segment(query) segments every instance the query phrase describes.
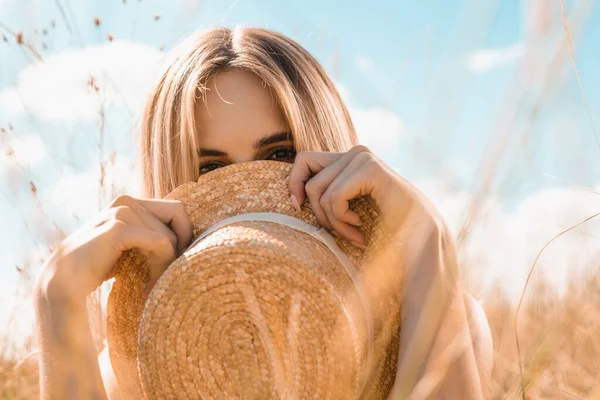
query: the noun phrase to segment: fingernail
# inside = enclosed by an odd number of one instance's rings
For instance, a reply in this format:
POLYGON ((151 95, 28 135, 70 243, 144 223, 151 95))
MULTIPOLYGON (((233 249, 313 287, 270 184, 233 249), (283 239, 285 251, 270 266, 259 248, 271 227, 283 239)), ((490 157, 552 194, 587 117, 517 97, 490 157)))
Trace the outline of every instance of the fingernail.
POLYGON ((302 212, 301 211, 300 205, 296 197, 292 194, 290 197, 290 200, 293 206, 298 213, 302 212))
POLYGON ((356 216, 354 220, 352 221, 352 225, 357 226, 362 226, 362 221, 361 223, 360 217, 356 216))
POLYGON ((359 249, 365 250, 366 248, 366 246, 355 241, 352 241, 352 242, 355 246, 361 248, 359 249))

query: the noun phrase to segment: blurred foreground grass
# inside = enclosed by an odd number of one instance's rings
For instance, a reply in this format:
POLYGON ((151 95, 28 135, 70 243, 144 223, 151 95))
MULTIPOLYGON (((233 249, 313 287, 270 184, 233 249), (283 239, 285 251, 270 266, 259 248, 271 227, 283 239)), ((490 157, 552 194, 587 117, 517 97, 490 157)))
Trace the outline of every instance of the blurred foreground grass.
MULTIPOLYGON (((565 296, 559 297, 549 286, 542 284, 530 287, 529 299, 521 310, 518 321, 523 380, 520 373, 514 326, 515 306, 498 292, 487 297, 484 307, 492 329, 495 351, 493 377, 489 393, 489 399, 521 399, 523 387, 528 399, 600 399, 600 299, 600 274, 596 274, 586 282, 573 282, 565 296)), ((38 386, 38 374, 35 353, 26 358, 1 356, 0 361, 0 399, 35 399, 39 397, 38 386)), ((31 352, 36 348, 31 338, 20 349, 12 349, 12 354, 31 352)), ((8 343, 7 333, 2 333, 1 343, 8 343)))

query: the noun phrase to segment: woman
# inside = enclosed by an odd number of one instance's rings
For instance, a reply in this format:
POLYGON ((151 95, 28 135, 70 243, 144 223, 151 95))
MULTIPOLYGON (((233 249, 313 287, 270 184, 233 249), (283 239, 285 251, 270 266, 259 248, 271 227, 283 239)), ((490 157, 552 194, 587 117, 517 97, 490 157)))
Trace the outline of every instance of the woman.
POLYGON ((46 262, 37 284, 36 299, 42 395, 46 398, 113 398, 126 396, 118 388, 105 351, 97 361, 87 320, 85 297, 111 275, 111 268, 123 251, 136 246, 152 256, 153 267, 161 273, 190 243, 192 235, 190 222, 182 203, 160 199, 185 181, 196 181, 199 175, 228 164, 260 159, 271 159, 294 163, 289 183, 290 200, 297 209, 304 201, 309 201, 320 224, 340 236, 363 246, 365 241, 356 227, 360 222, 348 208, 348 200, 365 194, 402 242, 401 258, 406 268, 399 367, 394 394, 401 396, 459 398, 481 398, 491 375, 491 337, 485 316, 477 303, 460 289, 454 247, 444 223, 432 205, 412 186, 363 146, 359 146, 349 114, 333 84, 317 61, 295 42, 280 34, 264 29, 237 28, 233 30, 219 28, 193 34, 175 50, 166 70, 149 95, 142 120, 141 153, 143 198, 120 196, 85 226, 66 238, 46 262), (414 353, 416 339, 428 350, 423 354, 414 353), (444 374, 435 374, 443 365, 444 374), (419 378, 434 376, 433 381, 419 378))

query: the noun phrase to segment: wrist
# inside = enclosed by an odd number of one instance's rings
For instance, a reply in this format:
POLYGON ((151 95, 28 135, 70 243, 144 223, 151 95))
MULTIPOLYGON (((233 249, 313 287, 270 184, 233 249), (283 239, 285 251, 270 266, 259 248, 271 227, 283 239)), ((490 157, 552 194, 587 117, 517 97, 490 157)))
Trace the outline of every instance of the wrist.
POLYGON ((37 304, 43 303, 49 306, 54 305, 59 305, 63 306, 67 304, 72 305, 85 304, 86 298, 84 294, 78 292, 72 283, 75 272, 73 268, 67 263, 59 259, 53 254, 43 265, 34 290, 34 294, 37 304))

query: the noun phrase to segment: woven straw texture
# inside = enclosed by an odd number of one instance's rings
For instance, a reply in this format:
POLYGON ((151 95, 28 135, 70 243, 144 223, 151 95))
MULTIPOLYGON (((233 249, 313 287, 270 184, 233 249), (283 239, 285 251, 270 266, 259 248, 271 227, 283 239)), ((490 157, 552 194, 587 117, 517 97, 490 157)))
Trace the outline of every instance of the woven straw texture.
MULTIPOLYGON (((144 301, 142 294, 149 276, 147 259, 136 249, 124 253, 118 262, 116 279, 109 297, 107 328, 110 356, 117 379, 124 391, 137 398, 238 398, 242 399, 295 398, 385 398, 392 386, 396 371, 399 331, 399 304, 395 298, 375 306, 378 311, 374 320, 375 345, 369 347, 365 309, 348 274, 328 248, 310 235, 273 222, 245 221, 228 225, 210 234, 172 263, 144 301)), ((291 206, 287 184, 291 164, 268 161, 257 161, 227 166, 200 177, 199 181, 182 184, 166 197, 184 202, 191 220, 195 238, 218 221, 241 213, 274 212, 296 217, 314 226, 319 226, 307 200, 299 213, 291 206)), ((365 199, 354 199, 350 207, 361 216, 361 230, 367 241, 367 250, 363 251, 344 240, 335 241, 359 269, 387 244, 381 221, 365 199)))

